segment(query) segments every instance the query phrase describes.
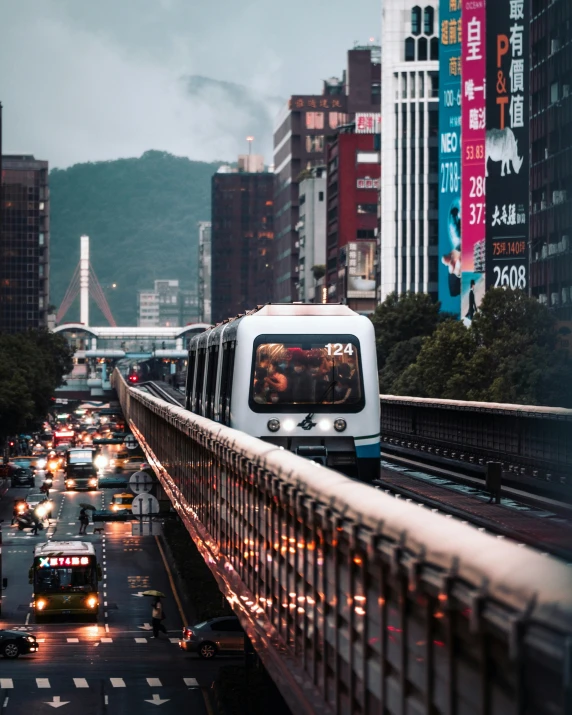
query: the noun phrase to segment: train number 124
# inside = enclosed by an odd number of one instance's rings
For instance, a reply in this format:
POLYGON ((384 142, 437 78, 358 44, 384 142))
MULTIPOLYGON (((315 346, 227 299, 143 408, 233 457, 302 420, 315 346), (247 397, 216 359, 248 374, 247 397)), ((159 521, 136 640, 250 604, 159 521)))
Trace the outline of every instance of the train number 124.
POLYGON ((329 356, 340 356, 344 354, 353 355, 353 345, 350 343, 346 344, 338 343, 331 344, 331 343, 325 346, 329 356))

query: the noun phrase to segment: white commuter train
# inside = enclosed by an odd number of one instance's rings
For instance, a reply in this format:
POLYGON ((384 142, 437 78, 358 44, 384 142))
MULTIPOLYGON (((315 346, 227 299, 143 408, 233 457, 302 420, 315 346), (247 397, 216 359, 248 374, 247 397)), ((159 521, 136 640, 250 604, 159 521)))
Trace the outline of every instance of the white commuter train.
POLYGON ((223 323, 194 337, 190 340, 186 388, 186 409, 247 433, 354 477, 369 481, 379 476, 380 458, 380 411, 375 338, 372 322, 343 305, 299 304, 269 304, 223 323))

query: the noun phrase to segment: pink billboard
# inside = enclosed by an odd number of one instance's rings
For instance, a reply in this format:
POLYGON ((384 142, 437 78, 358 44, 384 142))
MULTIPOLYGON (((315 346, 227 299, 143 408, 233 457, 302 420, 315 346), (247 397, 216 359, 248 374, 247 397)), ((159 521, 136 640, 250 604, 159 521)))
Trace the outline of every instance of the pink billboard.
POLYGON ((462 20, 461 71, 462 81, 461 118, 461 204, 463 208, 462 228, 463 232, 462 259, 461 318, 470 321, 477 310, 485 290, 485 243, 486 221, 485 174, 486 94, 486 46, 485 42, 486 16, 485 0, 463 0, 461 16, 462 20))

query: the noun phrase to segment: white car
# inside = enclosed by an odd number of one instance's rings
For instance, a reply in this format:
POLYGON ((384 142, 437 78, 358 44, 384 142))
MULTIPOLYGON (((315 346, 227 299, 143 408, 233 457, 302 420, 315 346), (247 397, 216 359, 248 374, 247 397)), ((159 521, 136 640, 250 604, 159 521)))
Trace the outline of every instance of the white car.
POLYGON ((38 492, 32 492, 26 497, 26 501, 31 510, 36 510, 40 505, 44 512, 43 514, 44 518, 49 519, 52 517, 52 511, 53 505, 52 501, 47 498, 44 493, 38 492))

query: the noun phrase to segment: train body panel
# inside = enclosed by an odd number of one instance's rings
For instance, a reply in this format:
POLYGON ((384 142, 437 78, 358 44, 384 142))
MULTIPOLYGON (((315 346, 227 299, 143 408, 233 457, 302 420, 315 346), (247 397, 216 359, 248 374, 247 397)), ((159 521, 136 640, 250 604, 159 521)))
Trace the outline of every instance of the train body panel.
POLYGON ((221 324, 191 340, 187 381, 187 408, 195 412, 354 476, 369 480, 378 474, 380 453, 378 381, 374 329, 371 321, 344 306, 290 305, 268 305, 260 310, 221 324))

